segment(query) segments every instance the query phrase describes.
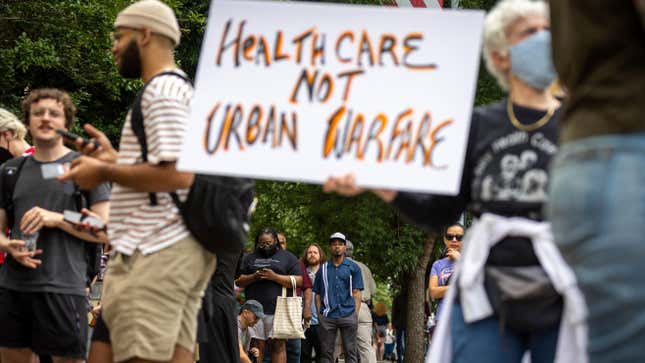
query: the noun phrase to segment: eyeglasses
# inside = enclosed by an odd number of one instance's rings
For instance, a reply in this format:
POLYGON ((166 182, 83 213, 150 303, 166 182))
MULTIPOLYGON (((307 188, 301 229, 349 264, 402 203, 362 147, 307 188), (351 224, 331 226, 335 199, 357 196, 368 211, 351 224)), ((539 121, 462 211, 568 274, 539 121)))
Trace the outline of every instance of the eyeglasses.
POLYGON ((447 240, 451 240, 455 239, 458 241, 462 241, 463 237, 463 234, 450 234, 448 233, 444 235, 447 240))

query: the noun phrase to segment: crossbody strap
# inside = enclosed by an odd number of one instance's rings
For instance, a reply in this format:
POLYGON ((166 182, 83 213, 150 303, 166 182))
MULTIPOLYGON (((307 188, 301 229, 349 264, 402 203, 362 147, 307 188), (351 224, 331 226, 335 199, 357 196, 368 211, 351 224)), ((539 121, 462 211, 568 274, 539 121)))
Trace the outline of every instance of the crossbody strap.
POLYGON ((18 159, 20 160, 12 159, 3 164, 2 175, 2 192, 5 205, 5 209, 7 216, 7 227, 12 228, 13 227, 15 215, 14 214, 14 207, 13 196, 16 184, 22 169, 26 161, 29 156, 23 156, 18 159), (17 165, 13 165, 17 162, 17 165))
MULTIPOLYGON (((132 105, 130 119, 132 130, 136 137, 141 148, 141 154, 143 162, 148 162, 148 154, 147 141, 142 111, 141 101, 146 88, 152 81, 154 79, 160 76, 167 75, 175 76, 182 79, 191 84, 193 83, 185 76, 175 71, 165 71, 155 75, 149 80, 144 85, 138 93, 132 105)), ((150 191, 149 195, 150 205, 153 206, 157 205, 157 198, 156 193, 150 191)), ((170 194, 173 200, 178 207, 180 206, 179 198, 175 192, 171 192, 170 194)))

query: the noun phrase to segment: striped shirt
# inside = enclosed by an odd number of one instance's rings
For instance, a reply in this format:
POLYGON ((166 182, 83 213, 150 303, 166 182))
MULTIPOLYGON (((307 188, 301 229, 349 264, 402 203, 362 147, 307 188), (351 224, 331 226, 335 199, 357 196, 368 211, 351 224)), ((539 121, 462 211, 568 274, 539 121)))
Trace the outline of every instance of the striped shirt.
MULTIPOLYGON (((165 248, 186 237, 189 233, 177 209, 168 193, 157 193, 157 206, 151 206, 148 193, 135 191, 128 187, 114 183, 111 198, 109 237, 114 250, 130 256, 138 249, 144 254, 150 254, 165 248)), ((180 78, 172 75, 163 75, 153 79, 146 88, 141 101, 141 107, 148 148, 148 163, 155 165, 165 162, 175 162, 178 158, 183 138, 187 127, 189 105, 193 91, 192 85, 180 78)), ((142 162, 141 148, 131 126, 131 110, 127 116, 121 135, 117 164, 134 164, 142 162)), ((185 200, 188 190, 178 190, 179 197, 185 200)))

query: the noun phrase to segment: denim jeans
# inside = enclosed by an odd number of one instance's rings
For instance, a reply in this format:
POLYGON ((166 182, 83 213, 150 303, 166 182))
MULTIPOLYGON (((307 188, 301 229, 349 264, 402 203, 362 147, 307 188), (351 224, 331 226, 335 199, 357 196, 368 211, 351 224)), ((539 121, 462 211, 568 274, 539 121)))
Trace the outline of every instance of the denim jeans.
MULTIPOLYGON (((301 339, 287 339, 285 342, 285 347, 287 359, 286 362, 289 363, 300 363, 301 347, 301 339)), ((264 356, 263 363, 271 363, 271 351, 267 343, 264 356)))
POLYGON ((645 134, 629 134, 625 135, 611 135, 584 139, 564 144, 552 165, 550 199, 546 212, 551 221, 556 242, 564 257, 574 270, 589 309, 589 350, 590 362, 641 362, 645 356, 645 231, 645 134))
POLYGON ((499 320, 494 316, 469 324, 464 321, 461 306, 456 303, 453 307, 451 318, 452 363, 520 363, 526 350, 530 350, 532 363, 553 363, 558 336, 558 327, 534 332, 530 334, 518 334, 508 329, 501 330, 499 320))
POLYGON ((301 339, 288 339, 286 342, 287 363, 300 363, 301 347, 301 339))

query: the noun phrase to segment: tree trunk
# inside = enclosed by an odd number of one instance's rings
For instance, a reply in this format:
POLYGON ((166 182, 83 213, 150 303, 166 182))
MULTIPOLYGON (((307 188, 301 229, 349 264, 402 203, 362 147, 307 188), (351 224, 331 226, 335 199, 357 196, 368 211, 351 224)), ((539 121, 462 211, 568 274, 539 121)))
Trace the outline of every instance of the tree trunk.
POLYGON ((433 250, 435 238, 434 236, 428 236, 425 241, 423 253, 420 257, 414 270, 409 274, 410 278, 408 288, 407 303, 406 345, 404 363, 419 363, 424 361, 424 357, 426 344, 426 337, 424 333, 425 319, 424 307, 425 295, 425 276, 430 258, 433 250))

